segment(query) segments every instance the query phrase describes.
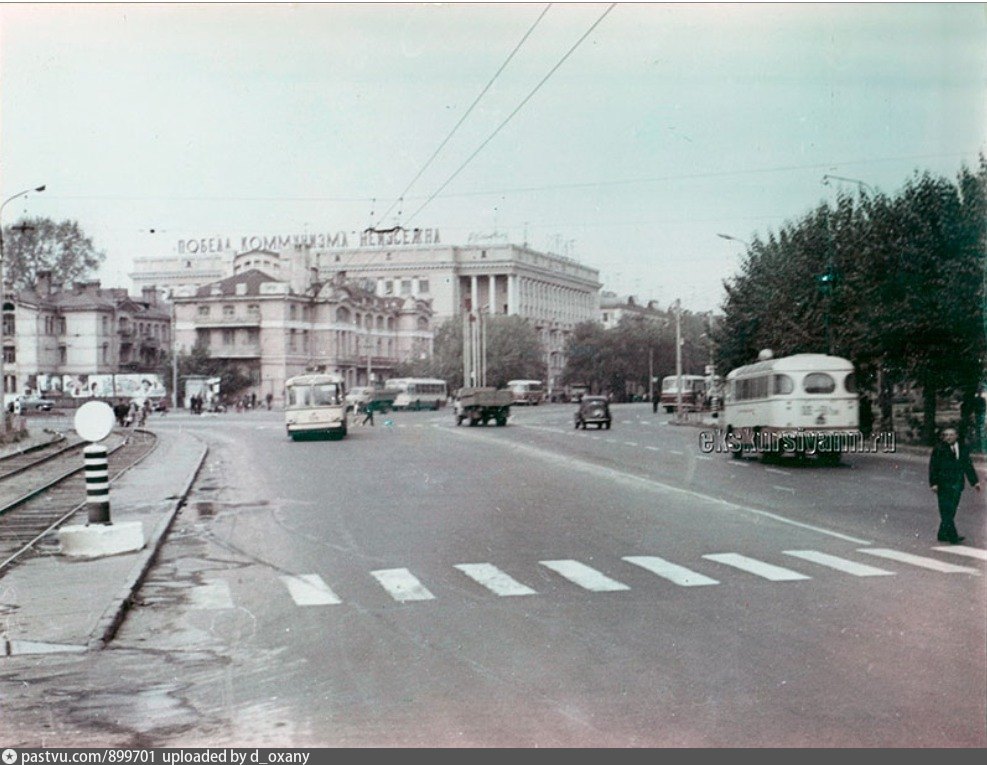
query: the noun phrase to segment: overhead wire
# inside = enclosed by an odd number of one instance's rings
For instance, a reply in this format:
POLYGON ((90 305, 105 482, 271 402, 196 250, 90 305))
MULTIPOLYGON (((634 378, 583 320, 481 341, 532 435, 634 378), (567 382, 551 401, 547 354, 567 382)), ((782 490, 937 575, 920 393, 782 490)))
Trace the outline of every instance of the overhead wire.
POLYGON ((432 163, 458 130, 524 44, 547 13, 553 4, 549 3, 545 7, 492 77, 483 88, 452 129, 446 136, 392 204, 380 217, 374 227, 378 228, 394 208, 396 204, 403 199, 407 193, 432 163))
POLYGON ((431 194, 421 206, 410 215, 407 221, 409 223, 450 183, 454 180, 485 147, 513 118, 541 88, 579 46, 595 29, 617 4, 612 2, 596 21, 589 28, 569 49, 553 67, 491 134, 459 167, 436 191, 431 194))

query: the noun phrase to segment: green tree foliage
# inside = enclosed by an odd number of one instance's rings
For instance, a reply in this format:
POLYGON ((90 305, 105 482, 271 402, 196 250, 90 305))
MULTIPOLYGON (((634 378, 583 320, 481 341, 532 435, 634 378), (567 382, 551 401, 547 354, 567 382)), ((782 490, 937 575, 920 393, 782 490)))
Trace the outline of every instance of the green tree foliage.
MULTIPOLYGON (((487 317, 487 382, 489 386, 502 387, 511 379, 542 379, 546 378, 545 352, 534 326, 527 319, 517 316, 495 316, 487 317)), ((430 377, 445 380, 452 390, 463 385, 463 318, 458 316, 446 320, 436 331, 433 356, 429 359, 408 361, 395 368, 395 376, 430 377)))
MULTIPOLYGON (((567 384, 581 383, 589 385, 593 393, 612 393, 617 400, 624 400, 635 391, 648 389, 649 366, 653 366, 654 376, 659 379, 676 373, 675 334, 675 312, 667 311, 663 316, 653 319, 623 316, 617 326, 607 329, 596 322, 585 322, 576 326, 567 344, 567 365, 562 380, 567 384)), ((683 311, 681 316, 682 354, 682 374, 702 374, 708 361, 709 343, 707 333, 709 316, 683 311)))
POLYGON ((58 222, 44 217, 26 217, 3 229, 3 252, 5 276, 19 290, 36 284, 39 271, 51 271, 53 280, 65 284, 91 277, 105 258, 105 253, 96 250, 91 239, 84 234, 76 221, 65 220, 58 222))
POLYGON ((873 390, 880 369, 884 378, 922 387, 925 401, 924 433, 927 440, 933 438, 936 395, 958 392, 969 399, 985 376, 985 276, 987 272, 987 161, 981 156, 977 171, 963 168, 954 181, 926 173, 910 178, 897 195, 840 195, 833 206, 826 203, 764 238, 752 241, 739 273, 725 283, 724 320, 715 334, 718 368, 727 370, 752 361, 760 349, 771 348, 778 355, 802 352, 833 353, 853 360, 864 387, 873 390))

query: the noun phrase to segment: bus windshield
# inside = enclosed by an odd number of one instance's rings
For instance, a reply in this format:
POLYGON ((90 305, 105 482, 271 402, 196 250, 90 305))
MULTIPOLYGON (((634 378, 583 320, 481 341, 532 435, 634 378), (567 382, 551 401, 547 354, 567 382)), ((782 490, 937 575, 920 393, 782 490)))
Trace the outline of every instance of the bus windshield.
POLYGON ((333 383, 323 383, 315 385, 303 385, 293 386, 288 389, 288 405, 298 407, 338 405, 341 401, 339 384, 333 383))

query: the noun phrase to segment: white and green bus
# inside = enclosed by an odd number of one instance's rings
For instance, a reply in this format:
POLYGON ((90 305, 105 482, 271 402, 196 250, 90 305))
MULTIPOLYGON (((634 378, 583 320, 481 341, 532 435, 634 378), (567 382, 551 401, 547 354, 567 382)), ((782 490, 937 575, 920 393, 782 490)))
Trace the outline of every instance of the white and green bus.
POLYGON ((427 378, 393 378, 385 381, 385 388, 396 389, 398 392, 392 407, 397 410, 417 410, 426 409, 437 410, 446 404, 448 397, 447 383, 443 380, 427 378))

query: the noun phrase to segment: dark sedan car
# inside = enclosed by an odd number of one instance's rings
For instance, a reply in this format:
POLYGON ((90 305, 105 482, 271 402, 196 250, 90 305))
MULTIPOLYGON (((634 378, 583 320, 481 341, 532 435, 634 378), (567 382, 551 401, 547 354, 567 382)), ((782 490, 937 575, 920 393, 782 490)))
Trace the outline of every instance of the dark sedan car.
POLYGON ((583 396, 579 404, 575 417, 575 427, 586 429, 587 424, 595 424, 599 428, 610 429, 612 421, 607 398, 600 396, 583 396))

